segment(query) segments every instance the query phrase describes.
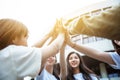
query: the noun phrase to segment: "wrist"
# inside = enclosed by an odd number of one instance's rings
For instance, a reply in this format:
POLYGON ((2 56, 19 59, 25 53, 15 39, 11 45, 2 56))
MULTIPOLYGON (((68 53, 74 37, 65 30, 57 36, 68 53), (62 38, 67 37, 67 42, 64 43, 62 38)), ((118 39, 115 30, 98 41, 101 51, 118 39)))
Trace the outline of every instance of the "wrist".
POLYGON ((64 36, 65 36, 64 33, 59 33, 59 35, 64 36))
POLYGON ((49 35, 47 34, 43 37, 46 39, 50 38, 49 37, 49 35))
POLYGON ((74 43, 76 42, 72 43, 71 47, 74 48, 76 47, 76 43, 74 43))

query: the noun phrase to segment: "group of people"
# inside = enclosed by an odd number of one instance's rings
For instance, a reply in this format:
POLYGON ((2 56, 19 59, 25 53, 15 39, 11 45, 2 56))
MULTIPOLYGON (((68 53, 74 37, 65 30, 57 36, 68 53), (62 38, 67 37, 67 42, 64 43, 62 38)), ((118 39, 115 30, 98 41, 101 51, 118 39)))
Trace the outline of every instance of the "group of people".
MULTIPOLYGON (((0 19, 0 80, 23 80, 24 77, 29 76, 30 76, 37 79, 38 80, 61 80, 61 70, 57 72, 57 71, 54 70, 54 65, 56 62, 56 57, 55 55, 60 51, 63 46, 68 45, 70 46, 79 52, 81 52, 87 55, 88 56, 98 60, 106 63, 113 67, 115 69, 120 69, 120 22, 119 24, 120 18, 120 14, 119 16, 120 10, 120 4, 116 6, 107 11, 102 13, 99 15, 92 17, 86 17, 84 16, 74 21, 75 25, 69 28, 67 28, 74 20, 75 19, 69 20, 67 21, 65 25, 63 24, 61 19, 56 21, 56 23, 51 31, 42 38, 39 42, 35 43, 32 47, 28 47, 27 45, 28 33, 29 32, 26 26, 20 22, 16 20, 10 19, 0 19), (69 36, 73 34, 85 34, 89 35, 102 37, 110 39, 116 44, 115 51, 116 52, 103 52, 81 45, 77 44, 73 42, 69 36), (48 45, 44 47, 44 43, 51 38, 52 38, 48 45)), ((65 60, 66 60, 67 72, 65 76, 66 76, 66 80, 99 80, 99 79, 96 74, 85 65, 83 60, 79 53, 75 52, 70 52, 65 60)), ((60 67, 62 67, 61 65, 60 63, 60 67)))

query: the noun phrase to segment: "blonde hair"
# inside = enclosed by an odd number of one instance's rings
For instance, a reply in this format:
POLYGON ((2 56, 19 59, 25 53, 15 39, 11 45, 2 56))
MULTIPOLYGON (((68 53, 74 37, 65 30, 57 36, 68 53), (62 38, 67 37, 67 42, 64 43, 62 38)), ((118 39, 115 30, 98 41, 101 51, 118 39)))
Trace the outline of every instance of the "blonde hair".
POLYGON ((12 44, 12 40, 16 38, 16 37, 20 38, 22 36, 27 36, 28 34, 28 30, 26 26, 20 22, 12 19, 0 19, 0 50, 6 47, 11 44, 12 44))

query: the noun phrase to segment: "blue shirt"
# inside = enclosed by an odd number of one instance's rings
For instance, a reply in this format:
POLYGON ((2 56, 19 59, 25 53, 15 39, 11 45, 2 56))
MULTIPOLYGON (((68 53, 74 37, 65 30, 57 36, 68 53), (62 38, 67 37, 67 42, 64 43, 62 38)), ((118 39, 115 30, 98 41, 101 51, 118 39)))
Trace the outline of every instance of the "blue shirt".
POLYGON ((108 64, 115 69, 120 69, 120 55, 115 52, 111 52, 109 53, 115 63, 115 64, 116 65, 108 64))
MULTIPOLYGON (((83 78, 83 74, 81 73, 76 74, 72 75, 74 76, 75 80, 86 80, 83 78)), ((90 75, 92 79, 93 80, 98 80, 98 79, 94 74, 90 74, 90 75)))
POLYGON ((50 73, 45 69, 43 69, 41 73, 41 74, 36 77, 36 80, 57 80, 57 79, 54 75, 50 73))

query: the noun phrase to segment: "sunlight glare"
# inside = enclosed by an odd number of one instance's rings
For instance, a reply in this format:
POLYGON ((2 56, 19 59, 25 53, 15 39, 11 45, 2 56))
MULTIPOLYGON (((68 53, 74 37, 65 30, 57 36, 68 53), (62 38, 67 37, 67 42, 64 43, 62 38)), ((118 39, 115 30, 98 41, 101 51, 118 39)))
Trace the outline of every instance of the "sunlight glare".
POLYGON ((28 41, 29 45, 31 45, 36 41, 38 40, 46 34, 51 28, 55 23, 56 18, 59 18, 70 13, 70 12, 74 12, 73 11, 81 8, 87 5, 91 5, 90 4, 102 1, 105 1, 103 0, 1 0, 0 3, 0 8, 1 12, 0 14, 1 14, 0 18, 9 18, 16 19, 24 23, 28 28, 30 32, 30 36, 28 41))

